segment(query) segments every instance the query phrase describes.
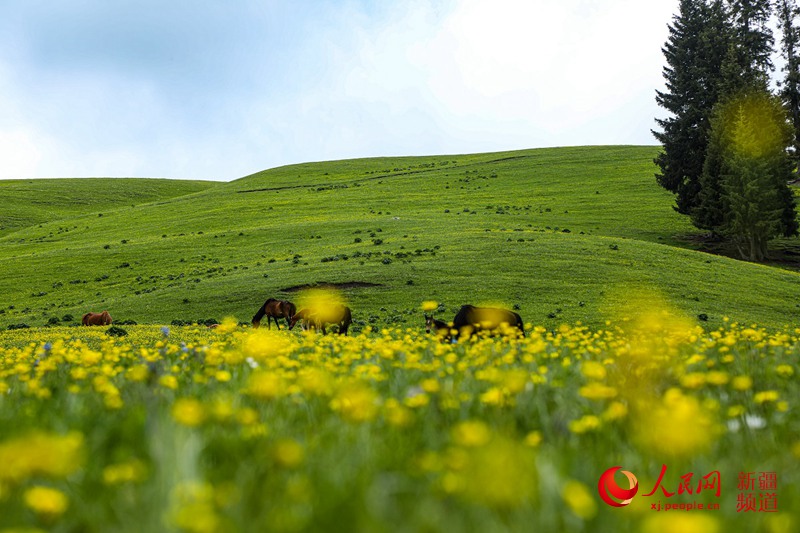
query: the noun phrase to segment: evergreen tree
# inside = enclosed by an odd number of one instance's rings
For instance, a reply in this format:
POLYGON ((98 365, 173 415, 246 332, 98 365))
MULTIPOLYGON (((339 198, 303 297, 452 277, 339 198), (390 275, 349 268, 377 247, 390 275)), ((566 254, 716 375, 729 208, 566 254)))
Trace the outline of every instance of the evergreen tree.
POLYGON ((668 118, 656 120, 662 131, 652 131, 664 149, 655 160, 661 172, 655 176, 659 184, 676 195, 676 210, 688 215, 697 204, 700 187, 699 182, 705 160, 711 111, 719 96, 720 70, 728 48, 728 38, 724 7, 720 0, 708 4, 705 0, 681 0, 678 13, 669 27, 669 38, 662 50, 668 64, 663 70, 667 91, 657 91, 656 99, 658 104, 671 114, 668 118))
MULTIPOLYGON (((717 94, 719 102, 736 95, 754 92, 762 93, 768 92, 769 72, 774 68, 770 58, 774 41, 768 24, 772 8, 769 0, 728 0, 727 18, 726 22, 727 48, 719 72, 717 82, 717 94)), ((722 236, 726 222, 727 210, 730 206, 723 197, 725 176, 721 174, 725 169, 723 148, 717 145, 708 148, 695 201, 690 211, 693 224, 698 228, 710 230, 714 236, 722 236)), ((709 134, 710 144, 718 143, 721 132, 709 134)))
POLYGON ((769 74, 774 68, 771 58, 773 52, 774 40, 769 24, 772 13, 772 0, 728 0, 730 18, 735 46, 735 53, 733 58, 740 73, 741 87, 731 88, 729 95, 744 88, 758 85, 767 88, 769 81, 769 74))
POLYGON ((782 34, 781 53, 786 62, 783 71, 785 75, 782 81, 780 94, 794 129, 793 154, 796 166, 800 157, 800 56, 800 32, 795 24, 797 18, 800 13, 796 4, 795 0, 777 0, 777 12, 782 34))
MULTIPOLYGON (((761 261, 766 257, 768 240, 780 235, 793 235, 797 233, 795 202, 787 183, 794 167, 786 148, 791 144, 792 134, 782 102, 761 87, 754 87, 735 96, 726 98, 716 106, 711 125, 711 139, 703 184, 709 175, 716 174, 719 180, 713 180, 714 196, 701 213, 706 217, 716 216, 713 228, 729 238, 737 247, 743 258, 754 261, 761 261)), ((695 223, 707 223, 696 212, 693 216, 695 223)), ((704 188, 703 195, 711 194, 713 190, 704 188)))

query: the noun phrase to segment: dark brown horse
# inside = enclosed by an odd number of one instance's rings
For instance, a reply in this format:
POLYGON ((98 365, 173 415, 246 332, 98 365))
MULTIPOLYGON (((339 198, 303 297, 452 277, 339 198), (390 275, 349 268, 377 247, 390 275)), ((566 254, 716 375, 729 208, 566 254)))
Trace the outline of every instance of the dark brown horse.
POLYGON ((451 325, 441 320, 436 319, 431 315, 425 315, 426 323, 426 333, 430 333, 433 329, 437 337, 444 341, 452 338, 453 329, 451 332, 451 325))
POLYGON ((101 313, 96 313, 90 312, 82 316, 82 324, 85 326, 103 326, 112 324, 112 318, 108 312, 105 310, 101 313))
POLYGON ((349 307, 342 305, 334 305, 321 309, 304 308, 298 311, 292 318, 289 327, 290 331, 296 325, 298 321, 302 321, 302 325, 303 329, 310 329, 319 330, 326 335, 326 325, 337 325, 339 335, 346 335, 352 320, 352 315, 349 307))
POLYGON ((426 332, 430 333, 431 329, 435 330, 436 334, 444 340, 458 339, 463 338, 468 339, 474 334, 484 334, 489 335, 506 334, 524 337, 524 327, 520 315, 514 312, 497 308, 483 308, 464 304, 456 314, 453 321, 449 324, 426 315, 426 332))
POLYGON ((259 328, 261 319, 266 315, 268 320, 268 328, 271 328, 271 320, 275 321, 277 327, 279 327, 278 318, 285 318, 288 326, 292 317, 296 312, 296 307, 292 302, 284 300, 279 300, 272 298, 268 298, 252 319, 252 324, 253 328, 259 328))

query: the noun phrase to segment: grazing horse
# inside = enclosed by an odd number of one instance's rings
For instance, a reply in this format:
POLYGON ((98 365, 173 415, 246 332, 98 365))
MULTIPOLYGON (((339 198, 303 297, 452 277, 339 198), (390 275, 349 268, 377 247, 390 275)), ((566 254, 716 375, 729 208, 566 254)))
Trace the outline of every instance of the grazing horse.
POLYGON ((449 341, 452 337, 451 326, 447 323, 441 320, 436 319, 431 315, 425 315, 426 325, 426 333, 430 333, 432 329, 435 331, 435 335, 444 341, 449 341))
POLYGON ((253 328, 258 328, 261 320, 266 314, 268 321, 268 328, 271 329, 271 320, 273 320, 279 328, 278 318, 285 318, 288 326, 292 317, 296 312, 296 307, 292 302, 284 300, 278 300, 273 298, 269 298, 253 317, 252 322, 253 328))
POLYGON ((352 315, 349 307, 342 305, 334 305, 323 309, 309 308, 305 308, 298 311, 292 318, 289 327, 290 331, 296 325, 298 321, 302 321, 302 325, 303 329, 307 329, 312 328, 326 334, 326 330, 325 326, 329 324, 338 326, 338 333, 341 335, 346 335, 352 320, 352 315))
POLYGON ((90 312, 82 316, 82 324, 85 326, 103 326, 112 324, 112 318, 108 312, 105 310, 101 313, 96 313, 90 312))
POLYGON ((497 308, 482 308, 464 304, 456 314, 451 324, 435 319, 431 316, 426 316, 426 333, 430 332, 433 327, 437 335, 446 340, 452 339, 454 333, 456 339, 462 338, 469 339, 474 333, 497 334, 511 334, 524 337, 524 327, 520 315, 514 312, 497 308))

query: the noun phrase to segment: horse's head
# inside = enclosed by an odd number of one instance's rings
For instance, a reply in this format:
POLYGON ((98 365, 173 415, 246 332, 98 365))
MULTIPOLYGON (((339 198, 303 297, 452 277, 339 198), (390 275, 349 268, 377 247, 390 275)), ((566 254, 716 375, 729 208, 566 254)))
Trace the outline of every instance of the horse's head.
POLYGON ((434 332, 436 336, 443 340, 449 340, 452 336, 451 324, 446 323, 440 320, 435 319, 432 315, 425 315, 426 323, 426 333, 434 332))
POLYGON ((302 309, 291 316, 290 322, 288 328, 291 331, 297 322, 304 319, 307 312, 307 309, 302 309))

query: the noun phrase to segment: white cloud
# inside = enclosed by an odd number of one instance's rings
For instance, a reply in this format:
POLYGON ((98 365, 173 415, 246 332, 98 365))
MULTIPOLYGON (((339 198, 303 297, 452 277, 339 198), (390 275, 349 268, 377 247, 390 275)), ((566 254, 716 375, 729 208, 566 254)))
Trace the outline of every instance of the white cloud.
POLYGON ((649 131, 658 112, 653 93, 661 84, 661 51, 677 0, 561 0, 418 0, 377 4, 359 0, 321 6, 299 0, 297 5, 249 3, 239 13, 231 6, 217 22, 214 9, 193 11, 189 20, 177 6, 160 12, 164 20, 153 20, 129 6, 118 12, 108 3, 98 10, 63 4, 69 17, 57 20, 20 9, 5 28, 0 20, 0 135, 7 158, 0 164, 0 177, 123 175, 229 179, 281 164, 350 157, 471 152, 572 144, 654 143, 649 131), (104 31, 106 20, 122 30, 113 36, 104 31), (95 50, 104 39, 112 39, 111 47, 95 50), (122 28, 130 20, 148 22, 122 28), (145 52, 138 56, 139 43, 147 43, 145 52), (202 37, 211 31, 213 43, 202 37))

